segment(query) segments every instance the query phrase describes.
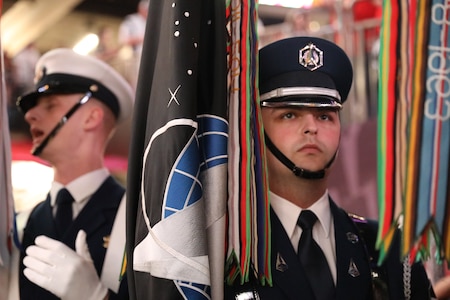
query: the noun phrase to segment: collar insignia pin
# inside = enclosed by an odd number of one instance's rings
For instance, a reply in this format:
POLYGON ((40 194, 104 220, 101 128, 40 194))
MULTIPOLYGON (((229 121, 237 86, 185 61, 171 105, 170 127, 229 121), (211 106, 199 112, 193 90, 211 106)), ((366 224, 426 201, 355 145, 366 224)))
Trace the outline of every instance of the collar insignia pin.
POLYGON ((308 45, 303 48, 299 50, 299 63, 303 66, 311 71, 313 71, 323 66, 323 51, 318 48, 317 48, 314 44, 310 43, 308 45))
POLYGON ((348 241, 349 241, 353 244, 355 244, 359 242, 359 238, 358 235, 352 232, 347 232, 346 234, 348 241))
POLYGON ((106 250, 108 248, 110 240, 110 236, 106 236, 104 237, 103 238, 103 246, 106 250))
POLYGON ((288 265, 287 264, 283 258, 280 253, 277 253, 276 264, 276 270, 282 272, 286 271, 288 269, 288 265))
POLYGON ((354 277, 354 278, 359 276, 360 274, 360 273, 353 259, 351 259, 350 262, 348 272, 350 275, 350 276, 354 277))

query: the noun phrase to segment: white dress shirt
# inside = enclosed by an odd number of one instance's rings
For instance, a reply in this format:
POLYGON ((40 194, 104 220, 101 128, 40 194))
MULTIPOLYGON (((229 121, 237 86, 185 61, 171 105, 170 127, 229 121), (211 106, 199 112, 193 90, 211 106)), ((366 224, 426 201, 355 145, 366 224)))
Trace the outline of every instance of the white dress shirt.
POLYGON ((52 205, 54 216, 56 213, 56 196, 60 189, 65 187, 70 193, 75 200, 72 207, 73 209, 73 220, 77 217, 80 212, 88 202, 88 201, 96 190, 97 190, 110 174, 106 168, 102 168, 88 173, 83 175, 72 181, 65 186, 58 182, 54 181, 52 184, 50 192, 51 202, 51 207, 52 205))
MULTIPOLYGON (((328 263, 335 285, 337 279, 335 241, 333 216, 331 212, 328 197, 328 191, 326 191, 324 195, 311 206, 306 209, 313 211, 316 215, 318 219, 313 228, 313 237, 323 251, 328 263)), ((297 252, 298 245, 302 231, 302 229, 297 225, 297 221, 302 209, 291 202, 271 192, 270 193, 270 197, 271 205, 274 210, 291 241, 293 248, 297 252)))

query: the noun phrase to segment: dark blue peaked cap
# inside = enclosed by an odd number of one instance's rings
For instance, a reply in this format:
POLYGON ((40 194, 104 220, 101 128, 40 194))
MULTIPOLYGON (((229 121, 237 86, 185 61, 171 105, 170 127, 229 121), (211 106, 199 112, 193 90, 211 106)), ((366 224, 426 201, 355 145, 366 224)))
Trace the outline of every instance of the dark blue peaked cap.
POLYGON ((295 37, 277 41, 262 48, 259 52, 259 86, 262 106, 298 106, 321 107, 332 107, 341 108, 349 93, 353 78, 353 72, 351 63, 348 57, 342 49, 332 42, 316 37, 295 37))

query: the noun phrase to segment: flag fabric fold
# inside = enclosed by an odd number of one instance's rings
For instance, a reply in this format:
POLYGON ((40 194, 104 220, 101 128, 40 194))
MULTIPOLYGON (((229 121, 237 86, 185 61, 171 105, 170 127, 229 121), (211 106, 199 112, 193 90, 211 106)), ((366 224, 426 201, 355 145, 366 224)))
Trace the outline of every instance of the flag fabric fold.
POLYGON ((219 1, 193 0, 161 1, 150 1, 149 13, 137 88, 127 189, 127 241, 128 275, 131 299, 219 299, 223 293, 225 226, 225 215, 227 196, 227 152, 228 132, 226 86, 226 45, 225 4, 219 1))
POLYGON ((259 106, 257 55, 258 51, 257 28, 257 3, 253 0, 234 0, 225 2, 201 0, 179 0, 172 2, 153 0, 150 5, 137 89, 127 183, 127 269, 131 299, 223 299, 223 282, 232 283, 237 279, 242 283, 254 278, 265 284, 271 284, 268 185, 265 170, 263 132, 259 106))
POLYGON ((258 72, 257 1, 230 0, 227 4, 227 16, 230 39, 229 54, 229 120, 230 126, 229 143, 228 188, 229 192, 228 207, 228 233, 226 270, 226 282, 231 284, 238 280, 241 284, 254 278, 262 284, 271 284, 270 255, 270 224, 268 193, 268 185, 265 161, 263 131, 259 105, 258 72))
MULTIPOLYGON (((6 85, 2 84, 1 101, 1 106, 0 110, 1 116, 0 139, 1 143, 0 150, 0 168, 2 171, 0 175, 0 182, 1 186, 0 191, 1 206, 0 210, 1 214, 0 221, 1 238, 0 249, 0 266, 8 266, 10 259, 10 255, 12 244, 12 237, 14 221, 14 209, 12 193, 11 172, 11 147, 9 130, 7 109, 6 100, 6 95, 4 94, 5 86, 6 85)), ((2 78, 4 73, 2 69, 2 78)))
POLYGON ((448 76, 450 68, 449 50, 450 36, 448 20, 450 9, 450 3, 442 0, 417 0, 413 1, 399 0, 397 1, 384 1, 380 56, 378 135, 378 163, 380 222, 378 242, 382 254, 379 260, 383 260, 391 245, 393 230, 399 226, 402 228, 402 256, 410 255, 412 261, 430 256, 430 234, 434 235, 439 250, 435 253, 438 260, 445 259, 450 262, 450 193, 449 189, 450 123, 450 98, 448 76))
MULTIPOLYGON (((11 257, 11 253, 13 245, 12 236, 14 228, 14 208, 11 177, 11 143, 9 129, 7 106, 8 100, 6 90, 4 57, 2 44, 0 39, 0 70, 1 74, 0 91, 0 175, 0 288, 0 299, 6 299, 8 294, 9 273, 11 257)), ((0 1, 0 13, 2 10, 3 1, 0 1)))

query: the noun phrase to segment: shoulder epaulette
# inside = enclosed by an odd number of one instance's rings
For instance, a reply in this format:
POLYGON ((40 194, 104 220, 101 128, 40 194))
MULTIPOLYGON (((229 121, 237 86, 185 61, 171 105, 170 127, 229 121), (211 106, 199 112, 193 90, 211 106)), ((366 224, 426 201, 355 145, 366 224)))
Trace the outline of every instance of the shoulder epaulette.
POLYGON ((363 223, 367 223, 367 221, 364 217, 351 213, 347 213, 350 218, 355 222, 363 223))

